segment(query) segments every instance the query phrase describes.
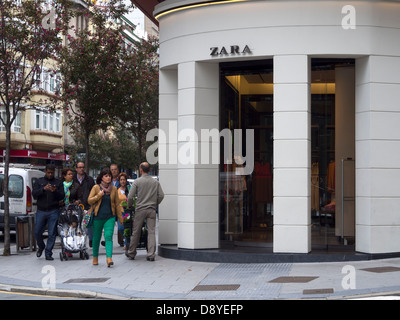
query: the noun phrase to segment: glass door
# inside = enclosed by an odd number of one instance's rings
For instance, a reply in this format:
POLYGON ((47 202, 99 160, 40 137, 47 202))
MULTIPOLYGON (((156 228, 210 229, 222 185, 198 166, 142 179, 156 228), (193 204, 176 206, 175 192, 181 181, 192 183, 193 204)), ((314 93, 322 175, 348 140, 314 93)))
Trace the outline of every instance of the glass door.
POLYGON ((354 77, 354 59, 312 59, 311 110, 311 199, 312 244, 312 250, 354 250, 355 229, 355 203, 354 199, 355 185, 355 170, 354 166, 355 150, 355 133, 354 88, 355 84, 354 77))
MULTIPOLYGON (((273 93, 272 60, 265 60, 243 63, 233 63, 221 64, 220 100, 220 130, 228 128, 232 133, 233 140, 231 144, 236 144, 234 131, 241 128, 243 136, 248 128, 254 133, 254 163, 254 171, 249 175, 239 175, 235 174, 238 165, 234 153, 229 164, 224 158, 223 151, 221 146, 220 185, 220 241, 227 241, 240 246, 264 246, 272 243, 273 215, 272 173, 273 157, 273 93)), ((246 150, 246 140, 244 135, 241 140, 242 150, 246 150)))

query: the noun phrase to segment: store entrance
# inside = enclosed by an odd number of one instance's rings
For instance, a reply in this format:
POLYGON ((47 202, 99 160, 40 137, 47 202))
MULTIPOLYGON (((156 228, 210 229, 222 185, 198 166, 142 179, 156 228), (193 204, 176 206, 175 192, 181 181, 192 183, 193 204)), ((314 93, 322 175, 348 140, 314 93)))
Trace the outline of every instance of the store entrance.
POLYGON ((312 250, 354 250, 355 236, 355 93, 354 59, 312 59, 311 110, 311 195, 312 250))
MULTIPOLYGON (((232 155, 231 161, 226 161, 224 153, 221 145, 220 178, 220 240, 240 246, 272 246, 273 233, 273 194, 272 185, 273 149, 273 85, 272 60, 264 60, 241 63, 221 63, 220 68, 220 131, 227 128, 231 130, 233 139, 232 144, 237 143, 233 132, 237 129, 242 129, 243 136, 246 129, 252 129, 254 133, 254 161, 254 169, 251 175, 236 175, 235 172, 238 166, 234 158, 236 154, 232 155)), ((241 142, 243 153, 246 149, 246 140, 244 135, 241 142)))

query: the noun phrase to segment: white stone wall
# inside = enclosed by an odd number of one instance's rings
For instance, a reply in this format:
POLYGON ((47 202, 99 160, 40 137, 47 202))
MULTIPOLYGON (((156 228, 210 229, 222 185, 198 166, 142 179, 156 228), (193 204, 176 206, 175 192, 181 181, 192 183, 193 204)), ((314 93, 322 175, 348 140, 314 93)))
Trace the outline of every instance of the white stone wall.
POLYGON ((377 253, 388 252, 400 252, 400 190, 399 186, 400 172, 400 72, 400 57, 375 55, 357 60, 356 71, 356 187, 356 234, 357 250, 363 252, 377 253))
MULTIPOLYGON (((309 85, 310 59, 314 57, 356 58, 356 251, 372 253, 400 251, 400 76, 400 4, 395 1, 284 1, 243 1, 188 9, 165 15, 160 18, 160 127, 165 126, 168 119, 176 119, 179 128, 207 128, 218 125, 218 62, 274 58, 274 61, 274 192, 274 252, 309 252, 310 248, 310 96, 309 85), (210 56, 210 47, 250 46, 252 54, 236 55, 210 56), (342 11, 347 4, 355 9, 355 29, 344 28, 347 13, 342 11)), ((193 249, 218 247, 218 167, 196 165, 190 166, 179 164, 160 166, 160 180, 167 192, 166 199, 160 208, 160 243, 177 243, 179 247, 193 249)), ((158 6, 155 13, 173 7, 173 2, 167 0, 158 6)), ((186 142, 178 140, 176 148, 186 142)))
POLYGON ((311 152, 310 148, 311 142, 310 133, 311 123, 310 100, 310 67, 308 55, 281 55, 274 57, 274 162, 273 174, 274 216, 274 252, 292 252, 305 253, 311 251, 311 234, 310 229, 311 219, 310 215, 311 191, 311 174, 310 170, 311 162, 311 152))

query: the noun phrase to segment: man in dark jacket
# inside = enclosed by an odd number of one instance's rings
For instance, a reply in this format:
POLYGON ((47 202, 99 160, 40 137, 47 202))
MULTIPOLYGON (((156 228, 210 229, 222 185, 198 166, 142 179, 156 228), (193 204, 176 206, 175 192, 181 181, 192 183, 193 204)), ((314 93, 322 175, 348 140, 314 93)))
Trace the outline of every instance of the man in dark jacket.
MULTIPOLYGON (((76 197, 80 204, 83 204, 85 210, 89 210, 90 206, 88 203, 88 197, 92 188, 95 184, 94 179, 90 176, 86 174, 85 169, 85 164, 82 162, 78 162, 76 165, 76 173, 73 178, 74 184, 79 185, 76 191, 76 197)), ((91 247, 93 236, 93 232, 92 227, 88 228, 89 246, 91 247)))
POLYGON ((76 192, 77 194, 76 196, 79 202, 80 203, 84 205, 84 209, 87 210, 91 207, 90 206, 87 201, 91 190, 95 183, 94 182, 93 178, 87 175, 85 171, 85 164, 82 162, 78 162, 76 165, 76 175, 75 173, 73 180, 75 184, 76 182, 79 186, 76 192))
POLYGON ((59 201, 63 200, 65 195, 62 182, 54 177, 55 167, 52 165, 46 165, 45 170, 45 176, 37 180, 34 185, 32 194, 33 198, 37 200, 37 208, 34 233, 38 245, 37 258, 42 255, 43 250, 45 250, 45 254, 46 260, 55 260, 52 257, 52 249, 53 249, 57 234, 57 224, 59 213, 59 201), (43 240, 43 233, 47 225, 48 227, 48 238, 46 246, 43 240))

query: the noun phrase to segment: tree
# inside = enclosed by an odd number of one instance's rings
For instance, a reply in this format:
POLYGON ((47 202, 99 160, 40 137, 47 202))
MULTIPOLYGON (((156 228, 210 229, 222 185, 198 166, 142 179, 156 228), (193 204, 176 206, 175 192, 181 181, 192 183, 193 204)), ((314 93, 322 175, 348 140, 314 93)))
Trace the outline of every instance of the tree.
POLYGON ((112 124, 123 100, 121 77, 123 67, 121 61, 124 50, 123 41, 121 34, 122 26, 113 23, 129 10, 121 0, 109 0, 106 7, 98 7, 91 5, 86 11, 82 11, 80 14, 90 15, 91 28, 77 32, 75 36, 68 36, 68 43, 61 49, 59 57, 59 69, 63 79, 61 98, 69 119, 68 124, 73 130, 81 130, 84 138, 84 147, 86 156, 85 163, 87 170, 89 170, 90 146, 90 138, 98 129, 107 130, 112 124))
POLYGON ((149 40, 142 40, 137 42, 126 54, 123 59, 125 73, 123 74, 124 94, 124 101, 123 108, 119 113, 119 121, 120 125, 132 134, 138 147, 138 164, 144 161, 147 147, 153 142, 146 142, 147 131, 158 127, 158 76, 159 72, 158 57, 158 39, 154 38, 149 38, 149 40))
POLYGON ((0 99, 0 106, 3 111, 0 116, 0 120, 5 129, 6 135, 6 141, 3 188, 4 196, 4 211, 5 235, 3 255, 10 255, 9 203, 8 181, 11 141, 11 127, 18 114, 29 108, 34 108, 38 105, 31 99, 35 94, 32 89, 45 61, 53 58, 57 49, 61 42, 59 35, 67 23, 68 16, 67 12, 68 0, 53 0, 51 4, 53 9, 51 13, 45 7, 45 0, 24 1, 6 0, 0 0, 0 99), (48 18, 52 20, 49 24, 48 18))

